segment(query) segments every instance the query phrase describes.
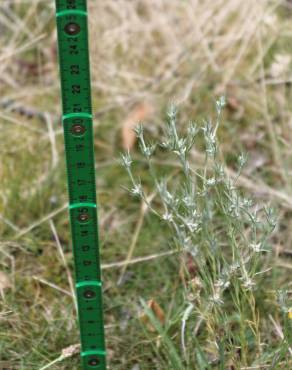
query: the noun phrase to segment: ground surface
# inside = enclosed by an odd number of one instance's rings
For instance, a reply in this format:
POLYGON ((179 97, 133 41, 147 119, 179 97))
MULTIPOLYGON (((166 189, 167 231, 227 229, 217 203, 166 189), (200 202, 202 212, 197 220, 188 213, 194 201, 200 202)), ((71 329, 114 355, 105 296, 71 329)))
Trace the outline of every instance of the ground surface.
MULTIPOLYGON (((140 318, 142 309, 140 299, 152 300, 159 305, 171 327, 169 335, 176 345, 180 354, 180 315, 185 300, 181 253, 161 256, 173 250, 170 232, 159 219, 148 212, 140 201, 131 197, 125 189, 130 186, 126 172, 119 164, 119 155, 128 145, 137 161, 136 168, 150 195, 153 190, 149 184, 145 163, 138 153, 131 129, 133 123, 144 121, 147 134, 154 139, 161 136, 167 106, 172 100, 178 104, 180 122, 208 117, 213 109, 215 96, 226 95, 227 102, 223 121, 218 133, 225 162, 232 170, 236 155, 242 151, 248 152, 249 160, 240 183, 242 190, 264 204, 271 204, 278 209, 278 223, 271 241, 271 252, 265 266, 269 269, 256 292, 260 329, 255 336, 261 351, 248 350, 250 357, 227 361, 224 369, 291 369, 291 349, 279 354, 280 360, 274 366, 272 353, 282 350, 284 323, 276 292, 284 288, 291 294, 292 191, 291 170, 292 111, 291 68, 292 5, 290 1, 263 0, 149 1, 108 0, 101 2, 89 1, 91 52, 95 122, 95 146, 97 170, 97 192, 100 205, 100 233, 103 268, 105 315, 109 369, 138 370, 170 369, 162 338, 140 318), (131 246, 134 252, 126 259, 131 246)), ((60 120, 60 98, 56 52, 56 38, 53 1, 3 1, 0 5, 0 126, 1 133, 0 192, 0 294, 0 360, 12 369, 39 370, 43 368, 58 369, 79 369, 78 349, 66 358, 53 364, 67 347, 79 343, 72 287, 73 266, 66 204, 67 200, 63 142, 60 120)), ((161 173, 167 167, 173 176, 176 172, 158 156, 157 160, 161 173)), ((200 336, 201 346, 212 358, 212 350, 205 338, 200 336)), ((187 369, 205 369, 204 361, 193 361, 187 369)), ((222 369, 216 362, 208 368, 222 369)))

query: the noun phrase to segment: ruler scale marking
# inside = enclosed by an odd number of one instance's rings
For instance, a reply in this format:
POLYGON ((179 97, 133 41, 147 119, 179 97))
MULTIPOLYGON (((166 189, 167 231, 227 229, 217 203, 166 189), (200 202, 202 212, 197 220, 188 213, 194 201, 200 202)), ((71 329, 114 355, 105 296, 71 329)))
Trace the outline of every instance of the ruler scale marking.
POLYGON ((67 171, 69 199, 69 209, 75 268, 76 287, 81 344, 81 354, 83 370, 106 370, 106 365, 102 302, 102 291, 97 220, 95 175, 93 139, 90 75, 88 43, 87 14, 87 0, 56 0, 56 11, 57 27, 63 113, 63 123, 67 171))

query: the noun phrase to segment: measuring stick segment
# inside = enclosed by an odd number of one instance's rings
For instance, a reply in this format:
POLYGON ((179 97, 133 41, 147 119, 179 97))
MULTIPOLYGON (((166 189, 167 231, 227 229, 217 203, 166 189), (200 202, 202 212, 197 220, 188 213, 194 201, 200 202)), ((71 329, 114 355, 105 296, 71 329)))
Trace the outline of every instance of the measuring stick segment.
POLYGON ((56 0, 56 12, 60 71, 63 114, 63 123, 68 183, 70 221, 74 258, 79 325, 80 329, 82 366, 83 370, 106 370, 106 365, 104 331, 102 304, 102 290, 97 219, 96 191, 93 140, 91 93, 88 40, 87 11, 87 0, 56 0))

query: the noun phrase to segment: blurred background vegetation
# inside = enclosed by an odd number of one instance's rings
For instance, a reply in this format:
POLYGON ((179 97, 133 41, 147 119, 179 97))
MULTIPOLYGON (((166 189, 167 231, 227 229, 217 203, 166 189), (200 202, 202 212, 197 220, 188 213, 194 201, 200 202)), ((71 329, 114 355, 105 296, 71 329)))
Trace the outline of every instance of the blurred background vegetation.
MULTIPOLYGON (((182 291, 181 260, 170 254, 169 232, 155 216, 151 215, 139 200, 131 198, 125 189, 130 183, 119 162, 120 153, 129 149, 136 160, 139 175, 147 186, 148 176, 145 165, 138 152, 133 127, 143 121, 146 132, 154 139, 162 136, 166 108, 172 101, 179 107, 180 131, 190 119, 198 121, 213 115, 216 96, 226 95, 226 107, 218 134, 225 163, 232 170, 238 153, 246 152, 249 159, 239 183, 242 190, 262 202, 278 208, 278 224, 272 239, 271 269, 258 293, 265 315, 261 323, 265 340, 275 347, 283 338, 282 321, 275 292, 284 288, 291 292, 292 222, 291 144, 292 138, 291 72, 292 44, 292 2, 288 0, 172 0, 113 0, 99 1, 89 0, 89 8, 92 85, 95 120, 95 146, 104 288, 105 312, 109 368, 139 370, 168 369, 163 358, 159 336, 155 330, 149 330, 141 313, 140 297, 149 302, 155 313, 162 311, 168 320, 183 303, 182 291)), ((65 165, 61 120, 60 90, 57 58, 54 1, 32 0, 0 0, 0 126, 1 130, 0 193, 0 310, 0 359, 4 369, 40 369, 58 359, 64 359, 47 367, 53 369, 79 369, 78 347, 68 347, 79 343, 72 285, 73 264, 68 221, 65 165)), ((255 366, 251 359, 247 364, 230 363, 228 369, 266 369, 263 356, 261 362, 255 366)), ((159 156, 157 162, 163 173, 166 163, 159 156)), ((276 368, 290 369, 288 361, 276 368)))

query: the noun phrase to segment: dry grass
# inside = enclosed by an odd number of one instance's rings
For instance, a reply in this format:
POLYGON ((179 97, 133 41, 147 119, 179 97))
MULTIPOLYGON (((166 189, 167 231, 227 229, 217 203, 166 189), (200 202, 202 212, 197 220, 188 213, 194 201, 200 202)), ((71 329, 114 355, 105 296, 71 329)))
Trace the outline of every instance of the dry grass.
MULTIPOLYGON (((139 362, 141 369, 159 368, 159 360, 154 359, 150 340, 135 320, 139 296, 159 296, 163 290, 162 306, 175 301, 171 284, 181 285, 181 280, 172 277, 174 256, 165 258, 165 267, 156 256, 166 252, 164 235, 157 223, 146 215, 144 224, 130 253, 135 259, 126 258, 139 211, 139 204, 131 203, 120 186, 127 184, 115 160, 121 148, 120 130, 126 116, 141 105, 150 106, 147 128, 154 135, 160 135, 165 105, 174 100, 180 107, 182 120, 211 115, 214 96, 224 94, 228 97, 225 123, 219 130, 225 160, 232 172, 235 152, 247 151, 250 158, 241 186, 257 197, 270 201, 279 208, 279 226, 273 241, 275 252, 273 259, 275 270, 270 278, 272 291, 284 286, 290 288, 289 275, 291 268, 291 209, 292 205, 291 166, 292 117, 291 100, 291 62, 292 8, 289 0, 187 0, 139 0, 135 1, 119 0, 95 1, 89 1, 91 54, 95 113, 98 190, 101 207, 101 232, 103 243, 103 263, 118 268, 105 270, 106 292, 106 318, 109 342, 109 362, 112 369, 132 369, 139 362), (123 278, 130 282, 118 288, 116 284, 124 266, 128 266, 123 278), (161 270, 161 279, 166 282, 163 288, 152 275, 155 268, 161 270), (130 277, 135 273, 135 283, 130 277)), ((0 360, 10 362, 15 369, 39 369, 60 356, 62 349, 78 341, 74 318, 74 301, 70 296, 70 275, 67 268, 72 269, 67 217, 62 134, 60 123, 60 102, 53 1, 2 0, 0 4, 0 105, 1 153, 0 172, 0 267, 4 275, 0 280, 2 301, 0 315, 0 360), (62 301, 59 288, 69 293, 62 301), (62 244, 65 255, 59 253, 62 244)), ((78 358, 59 363, 55 369, 78 368, 78 358)), ((194 154, 194 161, 200 162, 201 155, 199 147, 194 154)), ((275 337, 279 337, 280 320, 276 318, 275 337)))

